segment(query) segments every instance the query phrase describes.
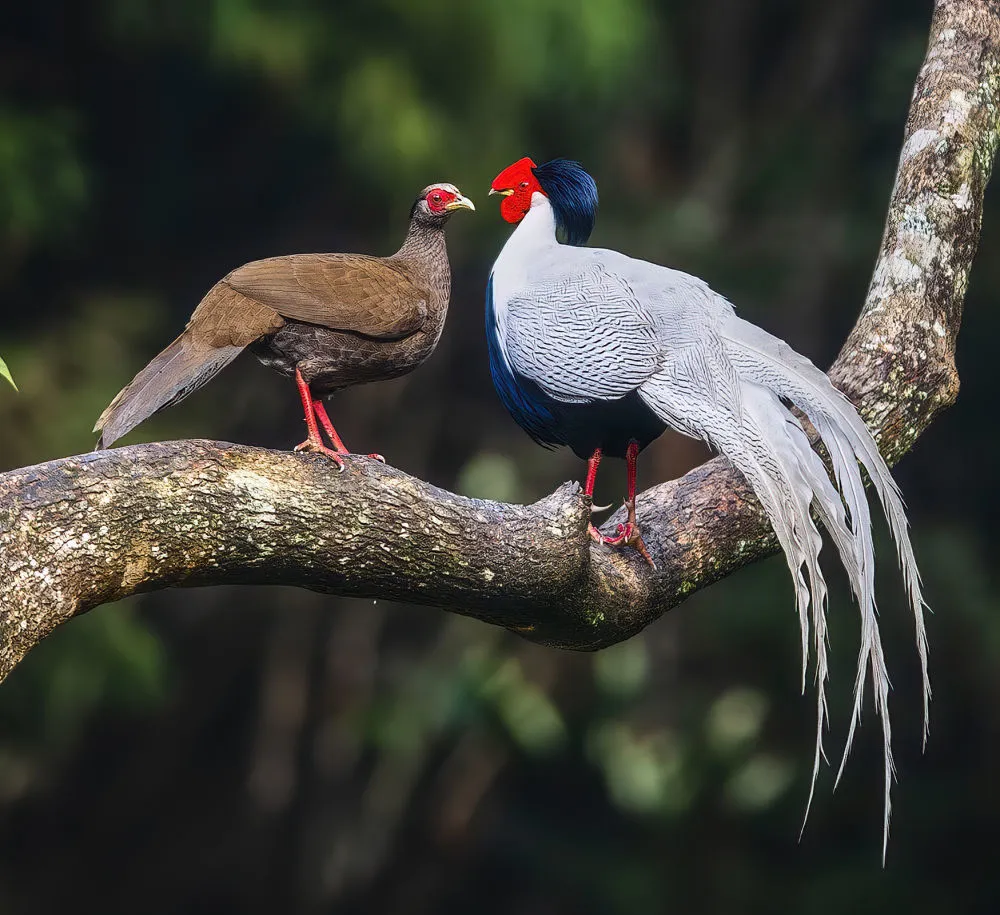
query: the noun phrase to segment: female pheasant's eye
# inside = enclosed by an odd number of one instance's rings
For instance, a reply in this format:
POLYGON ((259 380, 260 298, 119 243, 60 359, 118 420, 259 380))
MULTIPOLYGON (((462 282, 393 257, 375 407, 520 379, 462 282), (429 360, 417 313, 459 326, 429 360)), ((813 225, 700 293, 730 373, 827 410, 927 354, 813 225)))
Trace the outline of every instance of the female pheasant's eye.
POLYGON ((440 194, 434 194, 432 197, 433 202, 437 203, 441 203, 441 198, 440 194))

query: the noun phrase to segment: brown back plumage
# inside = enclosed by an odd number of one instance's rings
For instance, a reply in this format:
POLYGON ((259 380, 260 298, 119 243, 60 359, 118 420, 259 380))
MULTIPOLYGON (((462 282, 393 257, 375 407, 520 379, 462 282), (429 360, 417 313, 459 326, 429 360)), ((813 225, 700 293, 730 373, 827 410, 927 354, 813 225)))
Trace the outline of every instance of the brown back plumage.
POLYGON ((287 319, 353 332, 376 338, 396 339, 417 332, 427 316, 427 292, 412 281, 405 271, 404 264, 385 259, 361 255, 335 254, 308 254, 270 258, 246 264, 225 277, 222 283, 287 319))

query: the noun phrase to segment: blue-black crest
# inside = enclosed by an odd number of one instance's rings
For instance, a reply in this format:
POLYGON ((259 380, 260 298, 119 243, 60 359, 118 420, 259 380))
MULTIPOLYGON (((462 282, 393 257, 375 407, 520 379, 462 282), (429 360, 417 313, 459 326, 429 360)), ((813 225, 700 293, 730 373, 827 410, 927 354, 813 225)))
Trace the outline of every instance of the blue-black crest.
POLYGON ((567 244, 578 246, 585 244, 591 235, 595 223, 598 204, 598 194, 595 181, 578 162, 564 159, 555 159, 531 169, 533 173, 547 196, 554 211, 557 226, 563 233, 567 244))

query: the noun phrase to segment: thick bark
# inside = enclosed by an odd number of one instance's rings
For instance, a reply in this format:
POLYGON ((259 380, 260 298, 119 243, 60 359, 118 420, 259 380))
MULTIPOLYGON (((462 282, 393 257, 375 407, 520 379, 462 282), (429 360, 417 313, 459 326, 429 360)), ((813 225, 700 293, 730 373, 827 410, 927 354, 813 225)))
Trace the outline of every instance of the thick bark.
MULTIPOLYGON (((516 630, 533 640, 569 648, 594 649, 628 638, 696 590, 777 549, 769 527, 743 480, 720 459, 639 495, 639 519, 657 570, 651 571, 633 550, 615 551, 593 544, 586 533, 590 507, 575 485, 566 485, 531 507, 462 498, 365 458, 353 458, 341 475, 324 459, 200 441, 137 446, 54 461, 0 475, 0 676, 6 675, 30 648, 60 623, 105 602, 138 592, 171 586, 244 582, 289 584, 342 594, 385 597, 438 606, 516 630)), ((959 389, 953 357, 969 271, 978 241, 983 199, 1000 131, 1000 10, 988 0, 938 0, 927 57, 917 79, 883 242, 863 311, 830 374, 859 406, 890 462, 899 458, 959 389)))

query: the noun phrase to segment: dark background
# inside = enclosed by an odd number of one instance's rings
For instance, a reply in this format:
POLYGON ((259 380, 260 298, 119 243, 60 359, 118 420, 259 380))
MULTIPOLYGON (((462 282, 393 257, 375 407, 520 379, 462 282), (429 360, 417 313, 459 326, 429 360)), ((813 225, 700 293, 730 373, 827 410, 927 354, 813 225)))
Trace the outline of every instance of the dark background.
MULTIPOLYGON (((779 558, 746 569, 691 599, 634 640, 593 656, 543 649, 477 622, 431 610, 264 587, 170 591, 111 605, 63 627, 0 687, 0 913, 442 912, 537 913, 997 912, 998 653, 994 391, 1000 197, 991 191, 958 354, 963 393, 898 468, 932 607, 932 739, 921 756, 917 657, 890 546, 880 530, 880 609, 889 656, 899 781, 886 869, 882 871, 880 731, 870 708, 840 788, 825 769, 802 844, 796 843, 812 759, 814 700, 799 695, 798 631, 787 571, 779 558)), ((348 445, 466 494, 532 501, 583 470, 570 454, 538 450, 504 413, 491 388, 482 328, 484 277, 508 232, 485 193, 494 174, 521 155, 578 157, 598 179, 603 205, 593 241, 702 275, 752 318, 827 366, 862 304, 877 248, 912 87, 929 32, 930 2, 675 0, 369 0, 363 3, 250 0, 34 1, 0 11, 0 349, 21 389, 0 388, 0 467, 13 467, 91 449, 94 418, 131 375, 176 334, 210 283, 245 260, 291 251, 394 251, 416 190, 434 179, 455 181, 480 207, 453 220, 448 237, 455 277, 450 318, 437 354, 411 378, 347 392, 330 409, 348 445)), ((198 395, 140 427, 129 441, 205 436, 286 449, 303 437, 295 388, 245 357, 198 395)), ((848 720, 859 626, 833 562, 831 756, 839 753, 848 720)), ((703 458, 699 446, 668 434, 641 461, 640 484, 671 478, 703 458)), ((621 500, 625 469, 613 461, 601 476, 597 501, 621 500)))

